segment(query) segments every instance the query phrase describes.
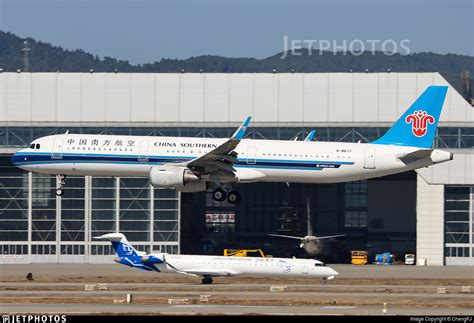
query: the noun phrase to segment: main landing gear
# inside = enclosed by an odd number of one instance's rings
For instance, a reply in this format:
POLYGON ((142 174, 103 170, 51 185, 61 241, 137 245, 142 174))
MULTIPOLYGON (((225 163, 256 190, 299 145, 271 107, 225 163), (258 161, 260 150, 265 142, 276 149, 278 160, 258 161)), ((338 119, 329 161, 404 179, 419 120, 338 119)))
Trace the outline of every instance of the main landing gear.
POLYGON ((241 198, 239 193, 235 191, 231 191, 227 194, 223 189, 219 188, 218 188, 211 194, 213 195, 213 199, 218 202, 222 202, 226 200, 226 196, 228 201, 228 202, 232 204, 235 204, 239 202, 241 198))
POLYGON ((208 276, 205 276, 202 280, 202 284, 212 284, 213 280, 212 277, 208 276))
POLYGON ((64 188, 66 176, 64 175, 57 175, 57 178, 59 183, 59 187, 57 187, 55 191, 57 197, 58 196, 62 196, 64 193, 64 191, 63 186, 64 188))

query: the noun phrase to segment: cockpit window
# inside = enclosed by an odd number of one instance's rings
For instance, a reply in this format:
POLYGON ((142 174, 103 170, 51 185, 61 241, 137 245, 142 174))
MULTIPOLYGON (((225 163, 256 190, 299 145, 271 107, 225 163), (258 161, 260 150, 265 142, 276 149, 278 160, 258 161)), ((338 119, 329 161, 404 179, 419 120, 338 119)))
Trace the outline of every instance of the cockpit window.
POLYGON ((36 144, 36 148, 34 149, 40 149, 40 144, 36 144))
POLYGON ((33 149, 35 148, 35 144, 31 144, 28 148, 33 149))
POLYGON ((315 263, 315 266, 326 266, 326 264, 322 263, 315 263))

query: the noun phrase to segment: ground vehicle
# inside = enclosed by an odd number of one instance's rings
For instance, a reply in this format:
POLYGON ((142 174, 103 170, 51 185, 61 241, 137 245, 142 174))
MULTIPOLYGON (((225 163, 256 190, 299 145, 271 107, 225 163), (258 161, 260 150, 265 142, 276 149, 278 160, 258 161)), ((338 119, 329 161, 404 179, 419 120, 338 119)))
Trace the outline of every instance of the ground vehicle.
POLYGON ((405 254, 405 265, 415 265, 415 255, 413 254, 405 254))
POLYGON ((384 252, 386 253, 376 254, 375 259, 375 264, 383 264, 385 265, 390 264, 394 264, 395 262, 395 255, 390 253, 391 252, 384 252))
POLYGON ((272 257, 268 255, 267 255, 260 249, 241 249, 243 250, 235 249, 224 249, 224 256, 229 256, 248 257, 272 257))
POLYGON ((358 250, 355 250, 351 251, 351 263, 355 265, 363 265, 367 264, 367 251, 358 250))

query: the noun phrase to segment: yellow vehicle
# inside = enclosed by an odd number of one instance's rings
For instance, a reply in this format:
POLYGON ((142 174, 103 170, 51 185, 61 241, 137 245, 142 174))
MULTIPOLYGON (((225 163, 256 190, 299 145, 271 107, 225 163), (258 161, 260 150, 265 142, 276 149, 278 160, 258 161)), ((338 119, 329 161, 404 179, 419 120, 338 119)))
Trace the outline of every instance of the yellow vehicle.
POLYGON ((367 251, 358 250, 354 250, 352 251, 351 252, 351 263, 355 265, 363 265, 367 264, 368 258, 367 251))
POLYGON ((224 256, 229 256, 248 257, 272 257, 269 255, 265 255, 265 253, 260 249, 244 249, 240 250, 238 249, 224 249, 224 256))

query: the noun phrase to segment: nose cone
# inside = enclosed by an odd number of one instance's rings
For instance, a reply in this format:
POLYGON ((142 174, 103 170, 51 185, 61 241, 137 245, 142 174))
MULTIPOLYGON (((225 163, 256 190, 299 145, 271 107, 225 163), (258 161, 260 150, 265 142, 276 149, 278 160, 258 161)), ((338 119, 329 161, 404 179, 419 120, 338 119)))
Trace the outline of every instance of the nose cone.
POLYGON ((11 163, 16 166, 17 166, 20 161, 21 163, 21 156, 18 155, 18 153, 14 153, 11 158, 11 163))
POLYGON ((335 270, 333 268, 327 267, 327 273, 328 279, 332 279, 336 276, 340 274, 335 270))
POLYGON ((12 155, 11 159, 11 163, 15 166, 24 170, 25 170, 29 171, 31 167, 26 164, 25 163, 29 161, 29 156, 26 154, 22 153, 22 151, 18 151, 18 152, 12 155))

